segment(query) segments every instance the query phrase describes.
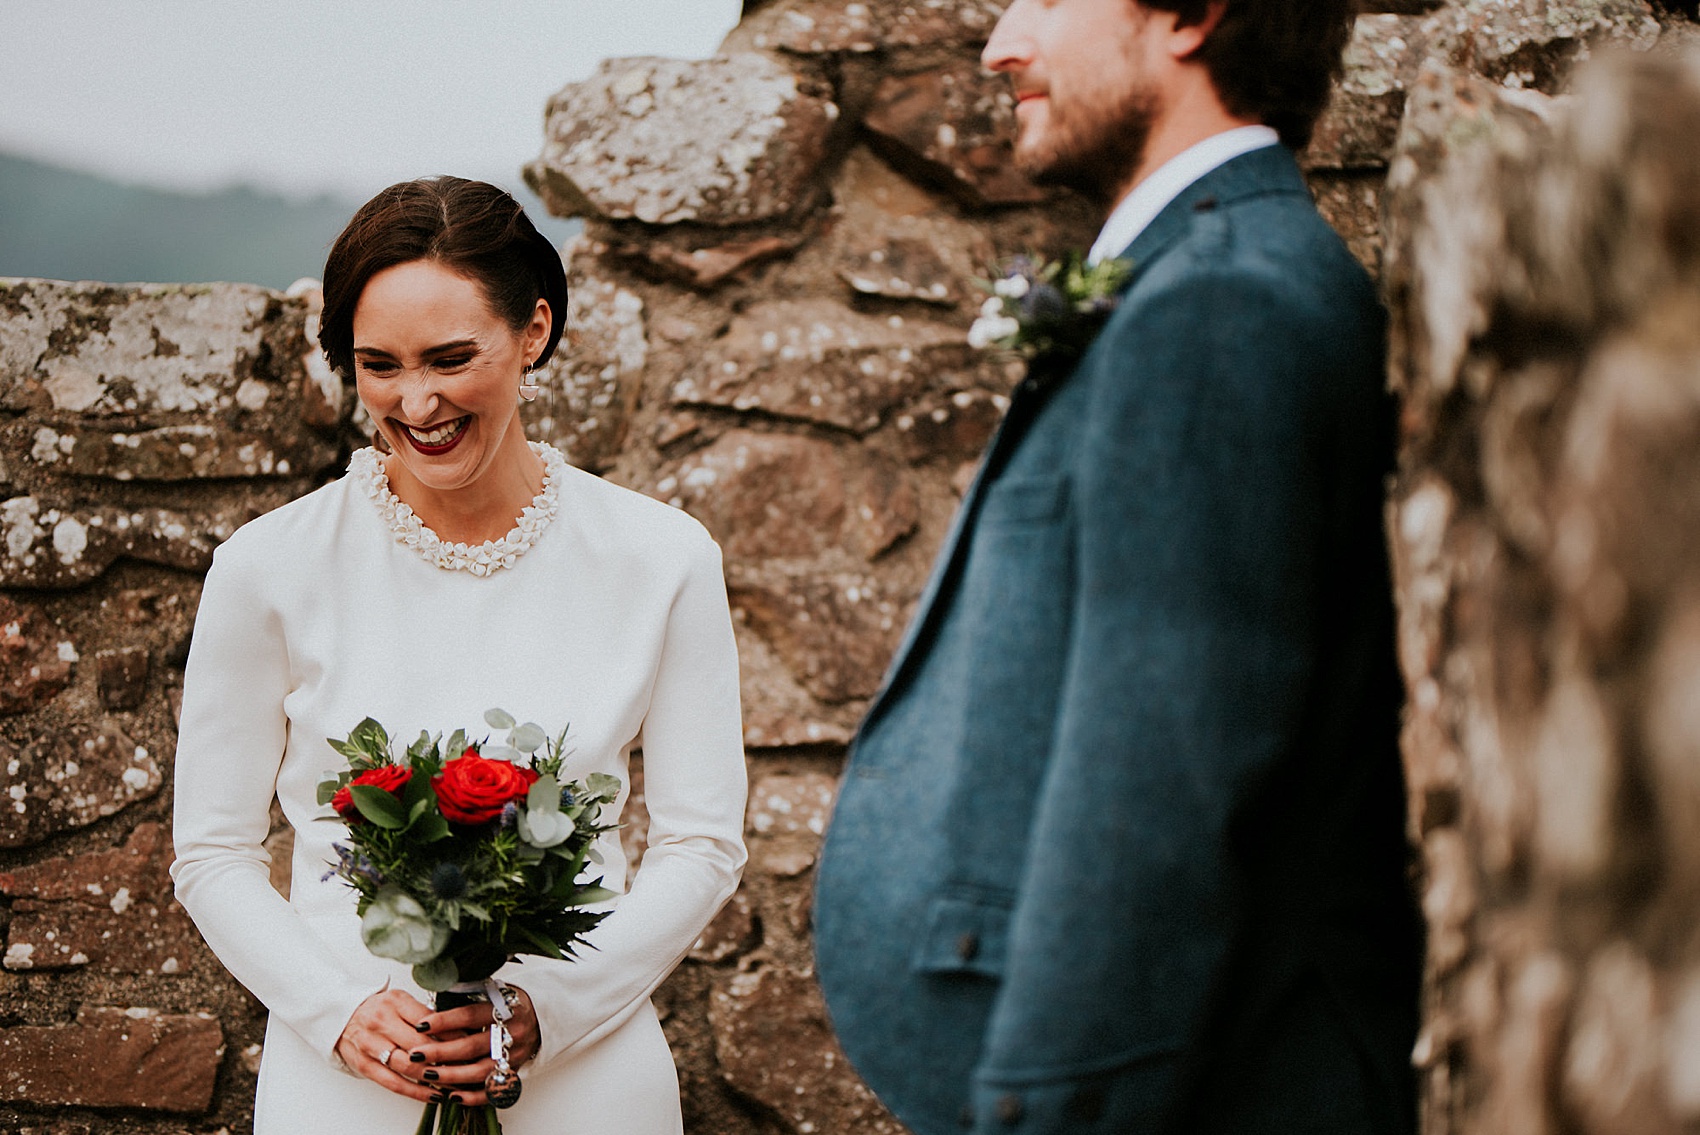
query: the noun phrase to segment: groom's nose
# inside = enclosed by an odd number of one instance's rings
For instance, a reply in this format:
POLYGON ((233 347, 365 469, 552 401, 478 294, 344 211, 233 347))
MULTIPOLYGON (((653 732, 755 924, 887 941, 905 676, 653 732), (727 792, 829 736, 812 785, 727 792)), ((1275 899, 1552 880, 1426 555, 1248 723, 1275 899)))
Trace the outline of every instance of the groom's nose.
POLYGON ((1013 0, 998 21, 982 52, 982 64, 986 69, 996 72, 1019 72, 1031 64, 1033 55, 1033 41, 1031 33, 1032 0, 1013 0))

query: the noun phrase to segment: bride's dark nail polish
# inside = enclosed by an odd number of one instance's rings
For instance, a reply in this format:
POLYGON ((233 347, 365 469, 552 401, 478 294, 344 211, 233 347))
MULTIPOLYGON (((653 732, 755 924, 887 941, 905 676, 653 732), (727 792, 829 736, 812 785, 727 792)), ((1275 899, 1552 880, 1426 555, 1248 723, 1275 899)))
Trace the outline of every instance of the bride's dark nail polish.
POLYGON ((422 1075, 425 1080, 430 1081, 434 1081, 438 1079, 438 1073, 434 1070, 425 1070, 422 1075))
POLYGON ((414 1063, 422 1063, 426 1059, 423 1053, 415 1051, 409 1054, 409 1060, 414 1063))
POLYGON ((425 1033, 429 1031, 428 1021, 421 1021, 415 1025, 416 1032, 425 1033))

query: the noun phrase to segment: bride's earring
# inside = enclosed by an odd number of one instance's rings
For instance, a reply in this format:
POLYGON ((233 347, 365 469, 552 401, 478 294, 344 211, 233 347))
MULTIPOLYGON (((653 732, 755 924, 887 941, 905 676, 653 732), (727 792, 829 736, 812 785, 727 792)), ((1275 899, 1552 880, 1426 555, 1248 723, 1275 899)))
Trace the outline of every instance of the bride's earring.
POLYGON ((528 363, 525 367, 518 390, 519 396, 524 400, 528 402, 535 400, 539 391, 539 385, 536 380, 532 364, 528 363))

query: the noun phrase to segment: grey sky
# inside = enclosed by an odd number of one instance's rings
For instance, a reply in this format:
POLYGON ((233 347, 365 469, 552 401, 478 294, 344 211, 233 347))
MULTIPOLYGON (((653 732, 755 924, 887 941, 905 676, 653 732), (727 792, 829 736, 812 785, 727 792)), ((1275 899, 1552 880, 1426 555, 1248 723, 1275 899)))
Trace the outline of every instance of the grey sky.
POLYGON ((540 151, 543 103, 561 85, 589 74, 601 58, 629 55, 711 55, 739 16, 740 0, 160 0, 0 0, 0 73, 6 76, 0 106, 0 149, 136 182, 197 190, 241 182, 298 195, 329 192, 356 200, 407 177, 450 172, 516 186, 519 166, 540 151))

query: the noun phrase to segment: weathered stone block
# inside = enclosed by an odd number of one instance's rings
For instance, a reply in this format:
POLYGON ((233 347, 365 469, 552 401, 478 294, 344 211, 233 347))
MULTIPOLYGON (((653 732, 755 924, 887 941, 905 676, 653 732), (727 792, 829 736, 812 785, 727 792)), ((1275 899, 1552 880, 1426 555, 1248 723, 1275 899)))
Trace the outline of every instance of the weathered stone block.
POLYGON ((734 1090, 778 1114, 795 1131, 833 1132, 839 1135, 899 1135, 903 1130, 857 1077, 833 1037, 818 990, 812 980, 780 966, 769 965, 734 974, 716 984, 709 1008, 721 1072, 734 1090))
POLYGON ((797 682, 823 703, 837 704, 873 696, 902 632, 902 604, 886 594, 884 585, 874 577, 857 574, 782 573, 771 568, 758 571, 734 566, 729 575, 729 592, 736 616, 745 620, 784 661, 797 682))
POLYGON ((827 300, 807 299, 763 302, 735 318, 725 335, 711 345, 700 362, 688 369, 671 390, 675 403, 685 406, 705 405, 762 412, 863 433, 874 430, 893 409, 918 395, 938 372, 973 365, 964 330, 932 321, 864 315, 827 300))
POLYGON ((0 280, 0 408, 79 415, 79 419, 208 413, 256 414, 274 402, 293 401, 303 337, 304 304, 262 288, 239 284, 155 285, 77 284, 43 280, 0 280))
POLYGON ((855 252, 838 271, 839 276, 857 293, 893 299, 914 300, 951 307, 962 297, 956 276, 931 244, 912 238, 894 238, 855 252))
POLYGON ((1458 0, 1438 9, 1424 20, 1423 31, 1431 57, 1451 67, 1479 75, 1510 88, 1532 89, 1552 93, 1562 84, 1575 60, 1585 58, 1591 50, 1611 43, 1643 51, 1659 39, 1660 27, 1646 0, 1458 0))
POLYGON ((1006 4, 1003 0, 878 0, 845 3, 834 0, 795 0, 764 7, 759 13, 745 19, 733 36, 759 49, 777 49, 798 54, 869 53, 883 47, 975 47, 984 43, 1006 4))
POLYGON ((732 897, 705 929, 688 954, 693 961, 710 964, 719 963, 746 953, 760 942, 760 923, 749 901, 740 891, 732 897))
POLYGON ((68 684, 78 653, 72 642, 37 605, 0 594, 0 716, 19 713, 42 706, 68 684))
POLYGON ((149 751, 130 740, 115 724, 108 722, 97 728, 79 725, 43 736, 21 748, 0 740, 0 847, 17 847, 34 843, 63 830, 84 826, 156 794, 163 780, 159 763, 149 751))
POLYGON ((643 58, 606 60, 592 78, 566 87, 549 101, 543 154, 525 168, 525 178, 554 214, 671 223, 741 224, 788 215, 814 202, 813 178, 838 108, 812 91, 799 75, 767 57, 751 53, 694 62, 643 58))
POLYGON ((955 67, 887 77, 880 82, 863 121, 871 143, 893 164, 911 176, 953 196, 969 207, 1027 205, 1044 201, 1046 194, 1014 169, 1013 152, 1016 129, 1013 91, 1007 77, 986 73, 976 63, 965 60, 955 67))
POLYGON ((964 390, 942 397, 924 400, 895 419, 894 423, 905 458, 917 464, 937 459, 959 462, 978 458, 1010 403, 1007 396, 980 390, 964 390))
POLYGON ((0 1099, 43 1107, 69 1106, 203 1112, 210 1106, 225 1039, 219 1022, 209 1014, 169 1015, 147 1008, 84 1008, 79 1012, 75 1024, 58 1026, 14 1026, 0 1029, 0 1099))
POLYGON ((802 242, 801 236, 771 235, 713 244, 705 247, 679 247, 661 238, 619 242, 610 246, 610 253, 646 275, 704 290, 711 289, 744 270, 794 252, 802 242))
POLYGON ((118 432, 69 424, 12 430, 7 436, 19 451, 27 450, 34 464, 51 472, 121 481, 176 482, 213 478, 249 478, 303 474, 332 463, 335 448, 322 438, 303 432, 277 437, 260 432, 222 428, 202 423, 192 423, 118 432))
POLYGON ((201 573, 210 565, 213 549, 238 526, 231 517, 193 518, 171 510, 156 508, 60 507, 31 495, 0 502, 0 586, 57 589, 75 588, 101 576, 117 558, 128 558, 201 573))
POLYGON ((97 688, 103 706, 110 710, 133 710, 141 704, 145 692, 150 660, 149 652, 146 648, 131 647, 100 651, 96 654, 97 688))
POLYGON ((1425 23, 1420 17, 1392 14, 1359 15, 1344 57, 1344 71, 1325 113, 1316 124, 1310 144, 1301 155, 1301 161, 1307 168, 1356 169, 1384 167, 1391 154, 1405 102, 1405 90, 1429 41, 1425 23))
POLYGON ((873 560, 915 529, 919 516, 916 490, 904 470, 875 453, 802 436, 733 430, 688 457, 659 481, 655 491, 700 518, 731 556, 752 559, 811 556, 842 546, 873 560))
POLYGON ((8 970, 48 970, 87 967, 120 973, 172 975, 216 965, 185 912, 172 898, 168 869, 172 856, 168 837, 159 824, 139 824, 124 848, 39 862, 0 876, 0 894, 14 898, 3 965, 8 970))
POLYGON ((832 778, 820 773, 771 773, 758 778, 752 787, 746 818, 746 831, 751 835, 765 837, 799 835, 824 836, 836 795, 836 781, 832 778))
POLYGON ((538 399, 521 407, 530 436, 552 441, 576 466, 598 472, 608 466, 620 450, 640 388, 648 350, 643 303, 638 295, 592 273, 588 248, 579 248, 573 256, 567 322, 572 331, 572 342, 563 339, 550 363, 536 374, 541 388, 538 399))

